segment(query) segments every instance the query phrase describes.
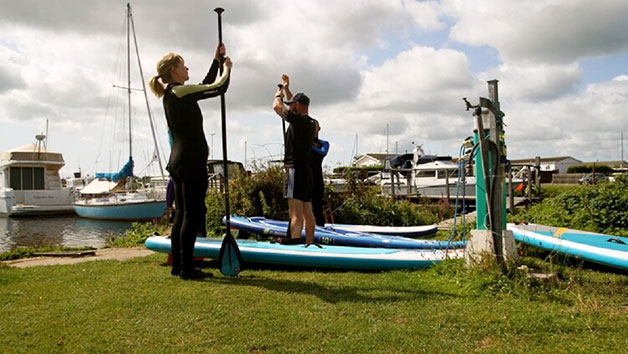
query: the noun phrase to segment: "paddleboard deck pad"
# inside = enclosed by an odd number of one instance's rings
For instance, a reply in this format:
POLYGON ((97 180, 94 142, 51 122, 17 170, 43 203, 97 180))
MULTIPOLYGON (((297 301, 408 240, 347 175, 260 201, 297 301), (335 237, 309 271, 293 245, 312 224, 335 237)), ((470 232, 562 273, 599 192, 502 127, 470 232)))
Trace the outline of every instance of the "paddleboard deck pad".
MULTIPOLYGON (((314 238, 316 243, 327 245, 380 248, 413 249, 456 249, 465 248, 466 242, 462 241, 454 241, 450 242, 446 241, 415 239, 397 236, 385 235, 325 228, 316 226, 315 230, 315 234, 314 238)), ((262 217, 253 217, 231 216, 230 221, 231 227, 253 233, 263 235, 279 237, 287 237, 288 222, 269 219, 262 217)), ((302 240, 305 241, 305 232, 303 229, 302 234, 302 240)))
POLYGON ((508 224, 507 229, 513 231, 515 240, 519 242, 566 255, 583 259, 592 262, 625 270, 628 270, 628 237, 623 237, 596 233, 571 229, 547 226, 535 224, 508 224))
MULTIPOLYGON (((374 248, 353 247, 324 245, 320 248, 313 245, 307 247, 303 244, 295 245, 282 245, 278 243, 262 242, 251 240, 236 240, 244 263, 250 263, 321 268, 331 268, 349 270, 383 270, 406 269, 421 269, 446 260, 463 257, 465 250, 409 250, 374 248)), ((216 259, 219 255, 222 239, 197 238, 195 243, 194 256, 216 259)), ((152 236, 145 241, 145 247, 155 252, 169 253, 171 248, 170 238, 165 236, 152 236)))

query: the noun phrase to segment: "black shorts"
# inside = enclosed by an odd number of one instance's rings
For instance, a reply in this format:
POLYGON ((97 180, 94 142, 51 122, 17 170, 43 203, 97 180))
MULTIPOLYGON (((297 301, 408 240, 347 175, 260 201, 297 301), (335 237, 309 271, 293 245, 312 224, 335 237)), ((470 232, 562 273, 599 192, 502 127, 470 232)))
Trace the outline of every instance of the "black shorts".
POLYGON ((311 202, 312 198, 312 173, 309 165, 304 167, 286 167, 286 172, 284 180, 284 197, 288 199, 294 199, 306 202, 311 202))

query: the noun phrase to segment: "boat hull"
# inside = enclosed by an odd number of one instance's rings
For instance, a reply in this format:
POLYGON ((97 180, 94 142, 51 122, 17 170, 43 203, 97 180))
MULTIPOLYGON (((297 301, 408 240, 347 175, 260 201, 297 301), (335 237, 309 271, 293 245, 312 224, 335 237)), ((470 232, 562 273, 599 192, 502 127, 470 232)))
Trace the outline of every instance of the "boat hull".
POLYGON ((105 204, 97 204, 77 203, 73 204, 74 211, 81 217, 85 218, 103 220, 147 220, 159 218, 163 215, 166 209, 166 201, 146 201, 144 202, 105 204))
POLYGON ((628 270, 628 238, 570 229, 533 224, 522 225, 508 224, 507 228, 513 232, 516 241, 547 250, 586 260, 591 262, 625 270, 628 270))
POLYGON ((75 212, 72 206, 72 191, 69 189, 45 190, 24 190, 16 191, 10 188, 2 188, 0 191, 0 215, 13 216, 27 216, 71 214, 75 212))
MULTIPOLYGON (((321 249, 315 246, 305 247, 305 245, 282 245, 278 243, 262 242, 251 240, 237 240, 241 255, 244 262, 249 263, 279 265, 318 268, 331 268, 349 270, 369 270, 422 269, 451 258, 461 258, 464 254, 464 250, 407 250, 334 246, 323 245, 321 249)), ((214 239, 197 238, 194 250, 194 256, 214 259, 218 258, 222 240, 214 239)), ((170 252, 170 239, 163 236, 153 236, 146 239, 145 246, 150 250, 166 253, 170 252)))

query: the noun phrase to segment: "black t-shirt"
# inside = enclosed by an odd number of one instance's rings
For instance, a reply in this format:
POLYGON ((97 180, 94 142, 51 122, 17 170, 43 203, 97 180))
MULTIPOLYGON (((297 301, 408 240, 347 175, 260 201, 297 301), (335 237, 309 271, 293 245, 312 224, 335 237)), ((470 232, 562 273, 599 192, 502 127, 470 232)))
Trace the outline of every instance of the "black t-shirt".
POLYGON ((290 124, 287 130, 284 163, 288 167, 295 167, 308 166, 311 151, 314 132, 314 120, 307 115, 300 115, 290 111, 288 111, 287 120, 290 124))

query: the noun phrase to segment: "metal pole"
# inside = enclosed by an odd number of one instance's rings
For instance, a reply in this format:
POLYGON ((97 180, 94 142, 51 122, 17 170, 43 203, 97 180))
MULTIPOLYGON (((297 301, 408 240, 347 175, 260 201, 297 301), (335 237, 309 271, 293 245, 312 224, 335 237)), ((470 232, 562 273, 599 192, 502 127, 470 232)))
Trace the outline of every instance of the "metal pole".
POLYGON ((210 132, 211 140, 211 148, 210 157, 213 161, 213 156, 214 148, 213 139, 215 134, 213 131, 211 134, 210 132))
POLYGON ((131 90, 130 67, 130 33, 131 29, 130 28, 131 10, 130 3, 127 3, 127 76, 128 80, 127 82, 128 104, 129 131, 129 156, 132 157, 132 137, 131 133, 132 129, 131 124, 131 90))

